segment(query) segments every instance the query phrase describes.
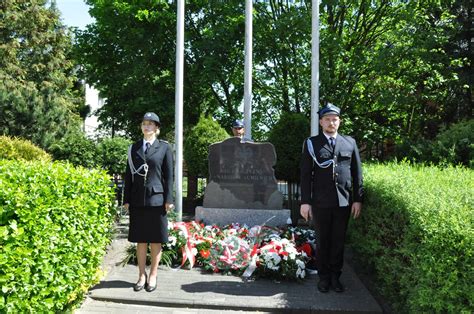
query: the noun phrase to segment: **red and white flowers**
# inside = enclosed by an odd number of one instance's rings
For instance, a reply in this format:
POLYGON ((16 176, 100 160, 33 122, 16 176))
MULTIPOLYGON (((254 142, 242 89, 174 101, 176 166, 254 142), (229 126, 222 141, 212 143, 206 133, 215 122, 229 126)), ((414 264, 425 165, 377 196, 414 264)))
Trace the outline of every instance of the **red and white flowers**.
POLYGON ((263 226, 255 226, 249 229, 246 225, 233 224, 222 228, 215 226, 207 226, 193 222, 175 222, 169 224, 169 241, 164 247, 164 251, 171 250, 176 252, 181 266, 188 265, 192 267, 197 264, 211 271, 237 274, 246 277, 255 276, 289 280, 302 279, 306 276, 305 263, 311 259, 314 246, 314 231, 292 227, 280 229, 263 226))

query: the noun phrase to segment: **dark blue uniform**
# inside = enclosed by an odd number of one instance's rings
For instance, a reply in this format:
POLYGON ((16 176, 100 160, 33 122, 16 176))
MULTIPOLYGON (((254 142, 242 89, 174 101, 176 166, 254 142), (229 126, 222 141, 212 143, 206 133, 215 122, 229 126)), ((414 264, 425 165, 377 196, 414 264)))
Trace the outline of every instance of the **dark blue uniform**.
POLYGON ((332 276, 339 278, 343 264, 344 243, 347 226, 351 211, 352 202, 363 202, 363 187, 361 162, 358 149, 355 140, 351 137, 338 134, 334 149, 329 143, 324 134, 309 138, 314 150, 314 155, 320 164, 331 159, 335 162, 326 168, 319 167, 313 159, 308 150, 307 142, 304 143, 301 164, 301 204, 312 204, 312 212, 316 230, 319 235, 317 249, 317 257, 318 273, 321 279, 328 279, 332 276))
POLYGON ((148 171, 145 178, 143 169, 137 174, 132 175, 132 171, 128 162, 125 176, 124 199, 124 204, 129 203, 130 221, 128 241, 143 243, 164 243, 168 241, 167 222, 165 203, 173 203, 173 159, 172 150, 169 144, 165 141, 156 139, 145 154, 143 150, 143 140, 138 141, 131 146, 131 156, 134 167, 138 170, 145 162, 148 166, 148 171))

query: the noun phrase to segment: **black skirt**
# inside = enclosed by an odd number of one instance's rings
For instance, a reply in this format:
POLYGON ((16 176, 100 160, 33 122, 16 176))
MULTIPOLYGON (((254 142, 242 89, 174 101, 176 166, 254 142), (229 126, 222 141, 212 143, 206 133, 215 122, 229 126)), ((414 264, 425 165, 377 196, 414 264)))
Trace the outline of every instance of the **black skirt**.
POLYGON ((146 207, 138 208, 134 207, 129 209, 129 215, 130 219, 129 226, 128 241, 139 243, 168 243, 168 222, 165 207, 163 206, 158 207, 146 207))

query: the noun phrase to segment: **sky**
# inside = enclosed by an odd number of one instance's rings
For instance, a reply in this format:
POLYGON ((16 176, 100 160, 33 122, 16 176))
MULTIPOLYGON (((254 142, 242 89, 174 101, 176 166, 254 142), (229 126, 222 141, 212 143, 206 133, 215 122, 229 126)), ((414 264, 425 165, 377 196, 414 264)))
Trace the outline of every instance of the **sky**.
POLYGON ((84 30, 86 25, 93 23, 93 20, 88 13, 89 7, 83 0, 56 0, 57 6, 61 14, 61 18, 63 23, 68 26, 78 27, 79 29, 84 30))

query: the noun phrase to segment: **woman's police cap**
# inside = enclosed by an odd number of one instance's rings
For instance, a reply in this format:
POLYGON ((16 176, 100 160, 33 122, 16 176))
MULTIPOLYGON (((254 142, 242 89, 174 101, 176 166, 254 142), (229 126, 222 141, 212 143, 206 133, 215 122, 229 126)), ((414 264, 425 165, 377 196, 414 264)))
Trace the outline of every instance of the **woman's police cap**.
POLYGON ((155 122, 158 126, 159 125, 161 124, 158 115, 152 112, 148 112, 144 114, 143 120, 147 120, 155 122))
POLYGON ((326 115, 333 114, 339 116, 340 116, 340 108, 334 105, 329 103, 329 104, 319 110, 318 115, 319 113, 319 118, 321 118, 326 115))

